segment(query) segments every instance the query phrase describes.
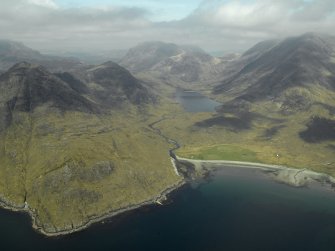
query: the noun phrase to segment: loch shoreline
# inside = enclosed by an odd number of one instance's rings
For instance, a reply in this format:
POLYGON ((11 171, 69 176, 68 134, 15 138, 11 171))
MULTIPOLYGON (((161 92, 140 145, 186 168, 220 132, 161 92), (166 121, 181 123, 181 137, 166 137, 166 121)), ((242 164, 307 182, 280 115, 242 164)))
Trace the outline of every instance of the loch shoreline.
POLYGON ((304 187, 314 182, 323 185, 329 185, 332 191, 335 191, 335 178, 329 175, 312 171, 305 169, 297 169, 276 165, 271 165, 260 163, 218 160, 200 160, 183 158, 176 155, 175 158, 171 158, 172 165, 178 174, 185 177, 175 184, 167 188, 157 195, 146 201, 112 211, 100 216, 96 216, 89 218, 89 220, 79 227, 70 228, 65 230, 47 231, 42 226, 38 224, 38 216, 27 204, 18 205, 14 205, 0 196, 0 207, 15 212, 22 212, 28 214, 30 217, 32 222, 32 226, 35 231, 47 237, 57 237, 66 235, 84 230, 94 224, 101 222, 106 219, 114 217, 139 208, 156 204, 162 205, 167 196, 186 184, 190 176, 183 174, 179 169, 181 165, 188 166, 203 177, 216 170, 224 170, 224 167, 244 169, 254 169, 263 172, 268 177, 275 181, 295 187, 304 187))
POLYGON ((219 168, 224 169, 224 167, 230 167, 252 169, 256 169, 261 171, 267 175, 267 176, 276 181, 282 183, 295 187, 302 187, 307 186, 313 183, 317 183, 323 185, 329 185, 331 189, 335 191, 335 178, 327 174, 317 172, 306 169, 297 169, 279 165, 275 165, 259 163, 249 162, 234 161, 220 160, 207 160, 189 159, 180 157, 176 155, 177 162, 181 164, 187 166, 192 169, 196 173, 200 173, 205 174, 219 168))
POLYGON ((307 186, 310 182, 316 182, 322 184, 329 184, 331 188, 335 192, 335 178, 329 175, 312 171, 305 169, 296 169, 283 166, 259 163, 219 160, 200 160, 183 158, 176 155, 174 151, 180 148, 180 144, 175 140, 171 139, 162 133, 160 129, 156 128, 155 125, 168 118, 163 116, 162 118, 148 125, 149 127, 173 146, 169 151, 172 166, 177 176, 183 177, 178 182, 168 187, 157 195, 146 201, 115 210, 99 216, 97 215, 90 218, 80 226, 76 227, 69 225, 68 229, 57 230, 53 231, 48 231, 40 224, 38 224, 38 215, 29 206, 29 204, 24 203, 20 205, 15 205, 6 200, 0 193, 0 207, 17 212, 23 212, 28 214, 32 221, 32 226, 35 231, 48 237, 56 237, 71 234, 83 230, 96 223, 101 222, 106 219, 114 217, 123 213, 138 209, 138 208, 155 204, 162 205, 162 203, 170 193, 185 185, 189 179, 197 178, 198 176, 192 177, 192 172, 199 173, 201 178, 206 177, 211 171, 219 168, 230 167, 254 169, 260 170, 276 181, 290 185, 290 186, 299 187, 307 186), (186 171, 182 170, 181 166, 186 167, 186 171))
POLYGON ((31 209, 26 204, 18 205, 14 205, 2 197, 0 195, 0 207, 7 210, 14 212, 18 212, 23 213, 29 215, 32 222, 32 228, 38 233, 43 235, 47 237, 58 237, 70 234, 81 231, 86 229, 92 225, 103 221, 103 220, 117 216, 127 212, 135 210, 145 206, 149 206, 155 204, 162 205, 162 202, 166 200, 167 196, 171 193, 186 184, 184 179, 178 182, 167 188, 157 195, 146 201, 136 204, 132 205, 112 211, 100 216, 96 216, 89 218, 89 220, 82 225, 78 227, 71 228, 64 230, 57 230, 53 232, 44 230, 43 226, 38 224, 38 215, 31 209))

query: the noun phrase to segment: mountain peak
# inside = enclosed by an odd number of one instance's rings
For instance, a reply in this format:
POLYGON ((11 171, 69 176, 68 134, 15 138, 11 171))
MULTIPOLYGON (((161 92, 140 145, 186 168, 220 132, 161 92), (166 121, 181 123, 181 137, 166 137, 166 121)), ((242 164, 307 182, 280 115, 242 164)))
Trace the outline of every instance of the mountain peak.
POLYGON ((18 63, 26 61, 40 65, 42 65, 49 70, 54 72, 65 71, 75 68, 81 65, 79 61, 73 58, 64 58, 55 56, 45 55, 24 45, 23 43, 14 41, 6 40, 0 40, 0 71, 5 71, 9 69, 14 65, 18 63))
POLYGON ((129 70, 134 73, 145 72, 156 78, 164 80, 164 82, 169 81, 177 85, 181 83, 191 83, 203 81, 211 76, 211 77, 221 70, 221 60, 213 57, 198 47, 191 45, 178 45, 171 43, 167 43, 156 41, 151 42, 146 42, 131 48, 121 61, 120 64, 129 70))
POLYGON ((39 65, 26 62, 20 62, 12 67, 12 68, 0 76, 0 102, 8 105, 11 107, 10 111, 15 108, 17 110, 27 112, 33 112, 36 107, 43 106, 50 106, 60 109, 61 111, 72 110, 87 112, 91 112, 96 110, 95 105, 81 95, 65 82, 39 65))
POLYGON ((304 92, 313 93, 311 88, 323 88, 325 92, 335 90, 335 84, 334 80, 335 72, 334 58, 335 52, 335 37, 328 36, 316 33, 307 33, 300 36, 287 38, 274 44, 268 43, 258 44, 250 50, 257 53, 250 59, 248 53, 238 60, 243 61, 242 68, 235 67, 235 72, 228 77, 219 85, 214 90, 215 93, 222 93, 228 90, 235 91, 234 95, 240 100, 255 101, 263 100, 271 98, 282 101, 290 107, 297 106, 298 102, 306 104, 315 102, 309 98, 315 94, 307 95, 303 95, 304 92))
POLYGON ((154 102, 154 98, 138 79, 137 79, 126 69, 114 62, 109 61, 100 65, 91 67, 87 69, 84 77, 86 82, 93 83, 99 87, 92 90, 93 95, 98 102, 108 106, 123 106, 126 100, 135 105, 140 105, 154 102))
POLYGON ((40 69, 44 68, 40 65, 36 64, 25 61, 24 61, 17 63, 10 68, 9 71, 24 70, 40 69))
POLYGON ((7 40, 0 40, 0 55, 3 56, 20 55, 24 57, 38 57, 42 55, 39 52, 32 49, 24 45, 23 43, 15 41, 7 40))
POLYGON ((327 35, 322 33, 314 32, 309 32, 302 34, 300 37, 300 38, 305 39, 319 39, 325 37, 327 37, 327 35))

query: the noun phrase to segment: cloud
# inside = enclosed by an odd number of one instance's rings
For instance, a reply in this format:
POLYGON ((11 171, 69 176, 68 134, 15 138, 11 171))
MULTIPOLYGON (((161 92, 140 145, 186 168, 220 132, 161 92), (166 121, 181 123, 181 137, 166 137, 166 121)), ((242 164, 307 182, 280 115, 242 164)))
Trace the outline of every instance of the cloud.
POLYGON ((147 10, 139 8, 133 7, 107 6, 87 7, 63 9, 50 0, 40 0, 16 1, 14 5, 12 1, 5 0, 1 3, 0 14, 0 37, 23 41, 30 45, 44 49, 55 47, 68 49, 85 48, 89 50, 97 46, 115 46, 111 37, 115 40, 119 37, 119 33, 129 33, 146 28, 152 24, 147 17, 151 15, 147 10))
POLYGON ((271 1, 265 0, 243 1, 223 1, 207 0, 202 3, 197 10, 184 20, 184 27, 189 27, 196 30, 198 27, 202 27, 205 33, 204 38, 207 38, 207 43, 211 43, 210 37, 220 42, 216 44, 212 42, 216 47, 221 42, 228 48, 236 49, 248 46, 257 41, 266 39, 281 38, 287 36, 292 36, 299 35, 306 32, 317 32, 335 34, 335 1, 331 0, 316 0, 312 1, 300 0, 275 0, 271 1))
POLYGON ((304 22, 304 21, 311 22, 318 22, 323 20, 330 19, 334 20, 335 1, 331 0, 318 0, 320 1, 315 1, 307 2, 300 8, 294 13, 293 18, 295 21, 299 21, 304 22))
POLYGON ((31 4, 38 6, 40 6, 50 8, 58 8, 57 4, 52 0, 28 0, 28 3, 31 4))
MULTIPOLYGON (((301 34, 305 32, 312 31, 335 34, 335 1, 331 0, 247 0, 240 1, 228 0, 204 0, 197 9, 183 19, 171 21, 155 21, 158 14, 138 5, 130 7, 110 5, 77 7, 65 8, 58 4, 56 0, 30 0, 22 1, 2 0, 0 4, 0 37, 21 41, 37 49, 82 50, 95 51, 122 48, 126 48, 147 40, 162 40, 171 42, 198 45, 208 50, 240 51, 248 48, 258 41, 301 34)), ((168 3, 164 2, 162 8, 167 7, 168 3)))

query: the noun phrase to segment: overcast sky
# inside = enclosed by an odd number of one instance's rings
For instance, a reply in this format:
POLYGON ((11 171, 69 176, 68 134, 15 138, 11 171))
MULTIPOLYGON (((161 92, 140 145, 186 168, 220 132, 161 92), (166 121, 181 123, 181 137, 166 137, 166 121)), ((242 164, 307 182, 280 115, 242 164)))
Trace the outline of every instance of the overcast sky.
POLYGON ((0 0, 0 38, 20 41, 33 48, 42 51, 58 50, 67 51, 96 51, 120 49, 126 49, 141 42, 151 40, 159 40, 177 43, 198 45, 208 51, 243 51, 257 42, 262 40, 302 34, 309 31, 335 34, 335 0, 191 0, 31 0, 0 0))

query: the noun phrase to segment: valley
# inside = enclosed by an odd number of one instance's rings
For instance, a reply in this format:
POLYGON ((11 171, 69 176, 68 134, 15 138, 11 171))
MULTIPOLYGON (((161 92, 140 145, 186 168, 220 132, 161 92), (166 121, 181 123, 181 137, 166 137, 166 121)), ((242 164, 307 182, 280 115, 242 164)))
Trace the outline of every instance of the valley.
POLYGON ((0 76, 0 197, 2 206, 14 210, 29 212, 35 229, 48 236, 63 235, 84 229, 93 223, 128 210, 160 201, 171 191, 185 183, 185 172, 178 173, 169 156, 187 159, 191 162, 226 161, 249 162, 293 168, 294 172, 307 169, 311 171, 335 177, 335 145, 334 38, 313 34, 304 35, 279 41, 262 42, 239 57, 229 60, 214 57, 197 48, 157 42, 144 43, 130 50, 119 63, 109 61, 99 65, 84 65, 71 67, 66 71, 52 70, 34 62, 20 62, 11 67, 0 76))

